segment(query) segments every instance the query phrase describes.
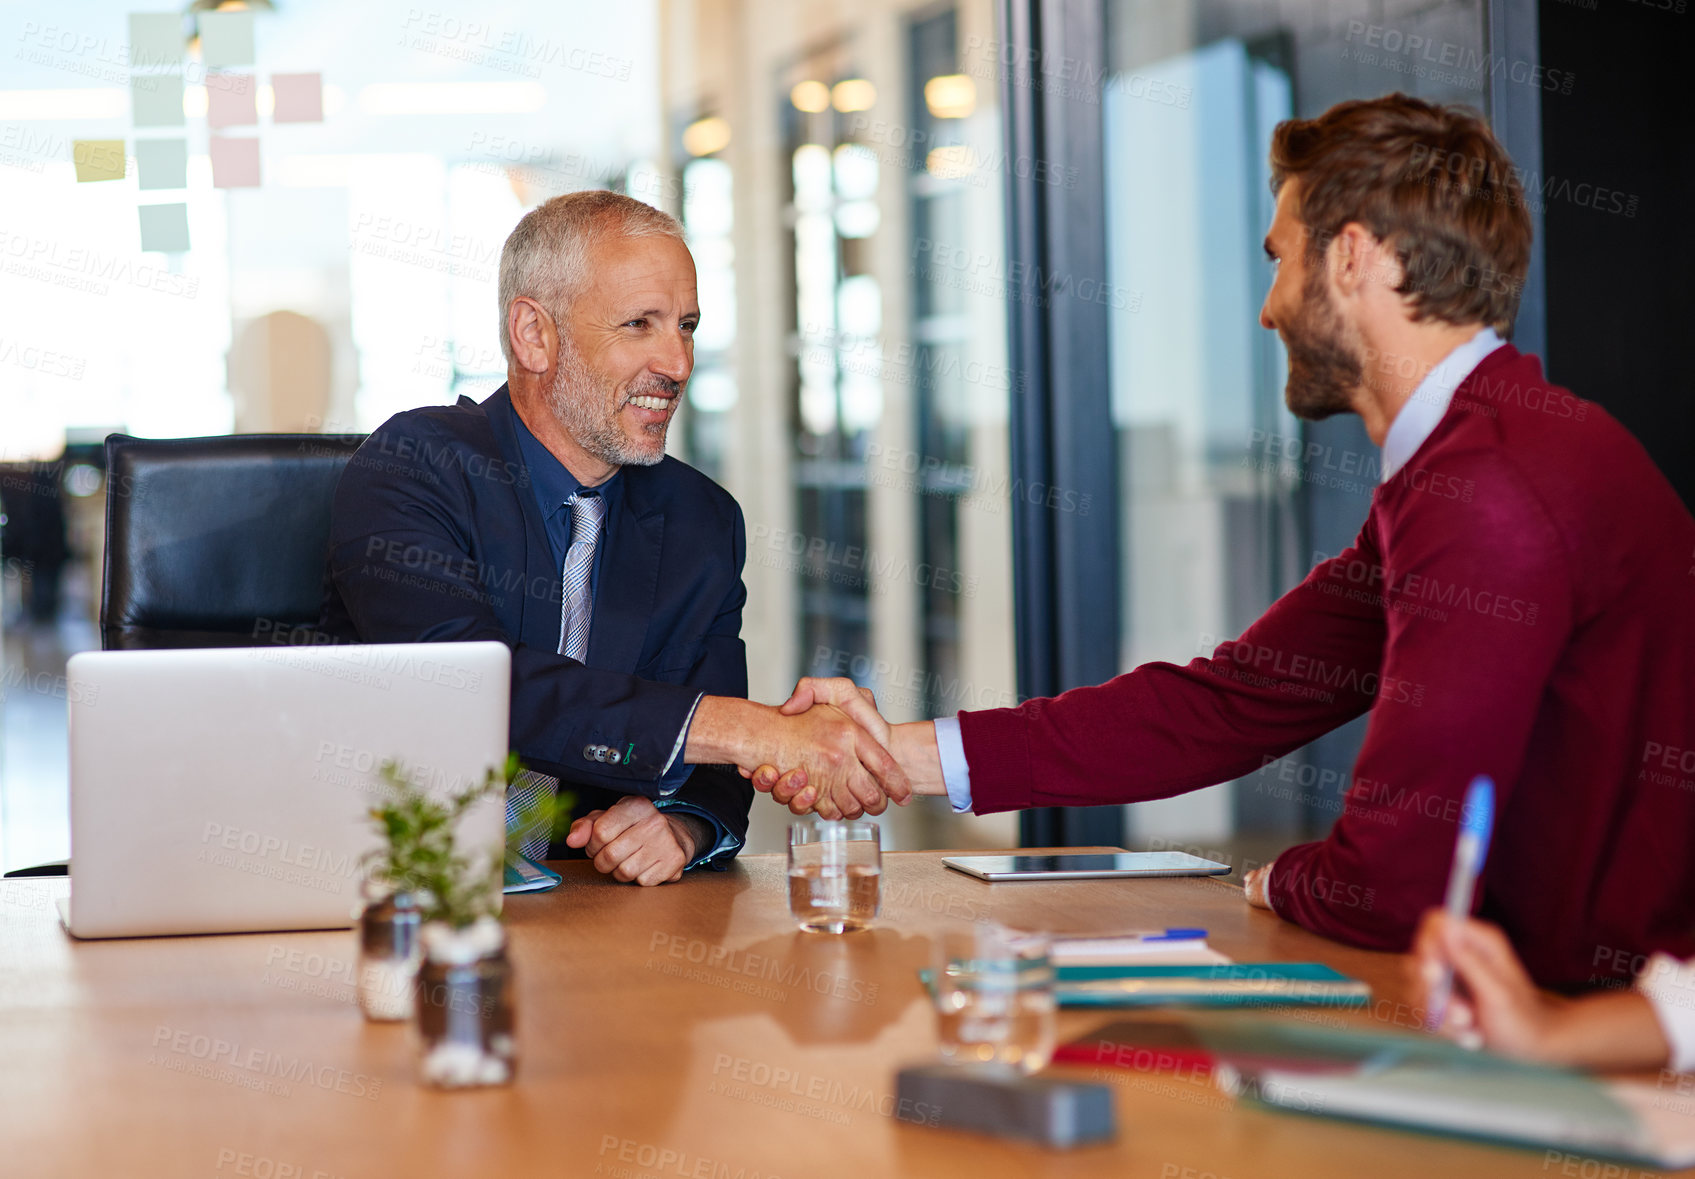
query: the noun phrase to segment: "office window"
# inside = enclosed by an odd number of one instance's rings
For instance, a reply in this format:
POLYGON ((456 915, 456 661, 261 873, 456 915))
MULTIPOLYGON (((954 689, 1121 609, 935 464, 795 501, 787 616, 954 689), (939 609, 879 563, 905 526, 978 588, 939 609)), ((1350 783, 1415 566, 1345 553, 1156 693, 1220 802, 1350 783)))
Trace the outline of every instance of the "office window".
MULTIPOLYGON (((872 689, 890 719, 904 720, 1014 703, 1008 408, 1015 384, 1006 361, 1007 281, 1000 201, 1005 167, 995 82, 967 75, 970 47, 995 39, 992 2, 861 5, 848 20, 827 20, 779 0, 732 6, 707 0, 675 0, 662 8, 668 119, 684 174, 709 161, 733 177, 724 251, 731 256, 737 327, 722 360, 734 383, 711 416, 695 413, 687 454, 735 492, 747 515, 749 605, 744 625, 754 697, 781 700, 802 674, 844 675, 872 689)), ((957 818, 933 799, 884 818, 889 846, 1005 845, 1016 833, 1010 819, 957 818)), ((757 811, 750 847, 779 847, 785 815, 757 811)), ((685 208, 696 189, 684 181, 685 208)))
POLYGON ((688 412, 680 418, 687 461, 723 482, 728 415, 736 406, 738 394, 732 349, 736 338, 736 294, 734 239, 734 188, 731 167, 726 161, 711 156, 689 160, 682 169, 682 217, 695 260, 702 318, 695 335, 695 368, 688 386, 688 412))
MULTIPOLYGON (((1441 101, 1487 103, 1485 8, 1478 0, 1450 0, 1390 18, 1374 3, 1204 2, 1178 9, 1148 0, 1106 0, 1107 69, 1097 88, 1103 121, 1113 424, 1120 486, 1121 669, 1152 660, 1185 662, 1236 636, 1313 565, 1350 542, 1365 516, 1376 480, 1377 450, 1351 415, 1311 424, 1295 420, 1282 404, 1286 360, 1279 339, 1256 322, 1271 276, 1260 245, 1273 208, 1267 160, 1271 130, 1281 118, 1315 115, 1340 100, 1401 90, 1441 101)), ((1361 735, 1358 723, 1251 777, 1177 798, 1130 807, 1130 840, 1271 841, 1267 849, 1329 829, 1361 735)))

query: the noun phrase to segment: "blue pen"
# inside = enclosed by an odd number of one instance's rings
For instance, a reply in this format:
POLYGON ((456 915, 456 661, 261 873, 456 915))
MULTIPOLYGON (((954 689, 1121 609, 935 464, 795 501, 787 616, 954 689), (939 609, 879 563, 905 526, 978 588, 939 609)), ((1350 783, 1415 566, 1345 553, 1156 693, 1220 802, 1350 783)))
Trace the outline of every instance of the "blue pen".
MULTIPOLYGON (((1467 792, 1445 900, 1445 910, 1453 921, 1462 921, 1469 917, 1477 879, 1485 861, 1492 829, 1494 806, 1494 785, 1490 776, 1480 775, 1472 780, 1467 792)), ((1439 1029, 1452 993, 1453 968, 1445 964, 1432 990, 1425 1026, 1431 1030, 1439 1029)))

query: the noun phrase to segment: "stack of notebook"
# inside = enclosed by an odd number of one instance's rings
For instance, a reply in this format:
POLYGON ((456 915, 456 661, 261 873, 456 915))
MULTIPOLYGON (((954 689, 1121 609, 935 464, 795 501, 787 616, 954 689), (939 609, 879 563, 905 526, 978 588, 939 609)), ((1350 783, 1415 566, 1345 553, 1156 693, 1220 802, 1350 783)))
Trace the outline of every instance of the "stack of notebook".
MULTIPOLYGON (((1369 986, 1317 963, 1236 963, 1207 945, 1205 930, 1177 929, 1089 935, 1049 935, 1049 958, 1054 967, 1056 1000, 1061 1007, 1140 1007, 1163 1006, 1245 1007, 1290 1005, 1355 1006, 1369 1001, 1369 986)), ((922 972, 926 986, 930 983, 928 972, 922 972)))

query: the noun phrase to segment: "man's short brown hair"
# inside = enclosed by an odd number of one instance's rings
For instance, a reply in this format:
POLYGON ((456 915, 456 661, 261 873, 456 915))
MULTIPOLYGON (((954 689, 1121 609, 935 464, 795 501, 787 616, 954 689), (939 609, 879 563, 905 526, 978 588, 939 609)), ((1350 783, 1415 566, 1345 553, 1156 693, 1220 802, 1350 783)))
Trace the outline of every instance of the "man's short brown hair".
POLYGON ((1442 106, 1397 93, 1375 99, 1341 102, 1314 119, 1286 120, 1274 129, 1271 148, 1272 188, 1275 193, 1291 178, 1299 180, 1295 211, 1309 232, 1309 250, 1320 255, 1345 224, 1358 223, 1395 250, 1404 270, 1398 291, 1410 299, 1414 317, 1458 324, 1483 323, 1509 335, 1528 268, 1532 229, 1518 172, 1480 113, 1462 106, 1442 106))

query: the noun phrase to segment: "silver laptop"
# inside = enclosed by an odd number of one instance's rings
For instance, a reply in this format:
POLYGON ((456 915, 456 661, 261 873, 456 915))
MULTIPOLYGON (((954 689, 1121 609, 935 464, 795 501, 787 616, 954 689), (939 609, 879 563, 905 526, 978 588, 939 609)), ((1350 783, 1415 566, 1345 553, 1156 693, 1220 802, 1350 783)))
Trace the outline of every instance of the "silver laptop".
MULTIPOLYGON (((442 796, 482 780, 489 768, 502 766, 508 746, 510 652, 498 642, 100 652, 75 655, 67 668, 70 721, 71 897, 60 906, 68 931, 79 938, 336 928, 350 925, 360 903, 361 856, 379 843, 367 813, 385 794, 379 767, 390 758, 442 796)), ((504 836, 504 801, 491 795, 461 818, 460 845, 498 855, 504 836)))

